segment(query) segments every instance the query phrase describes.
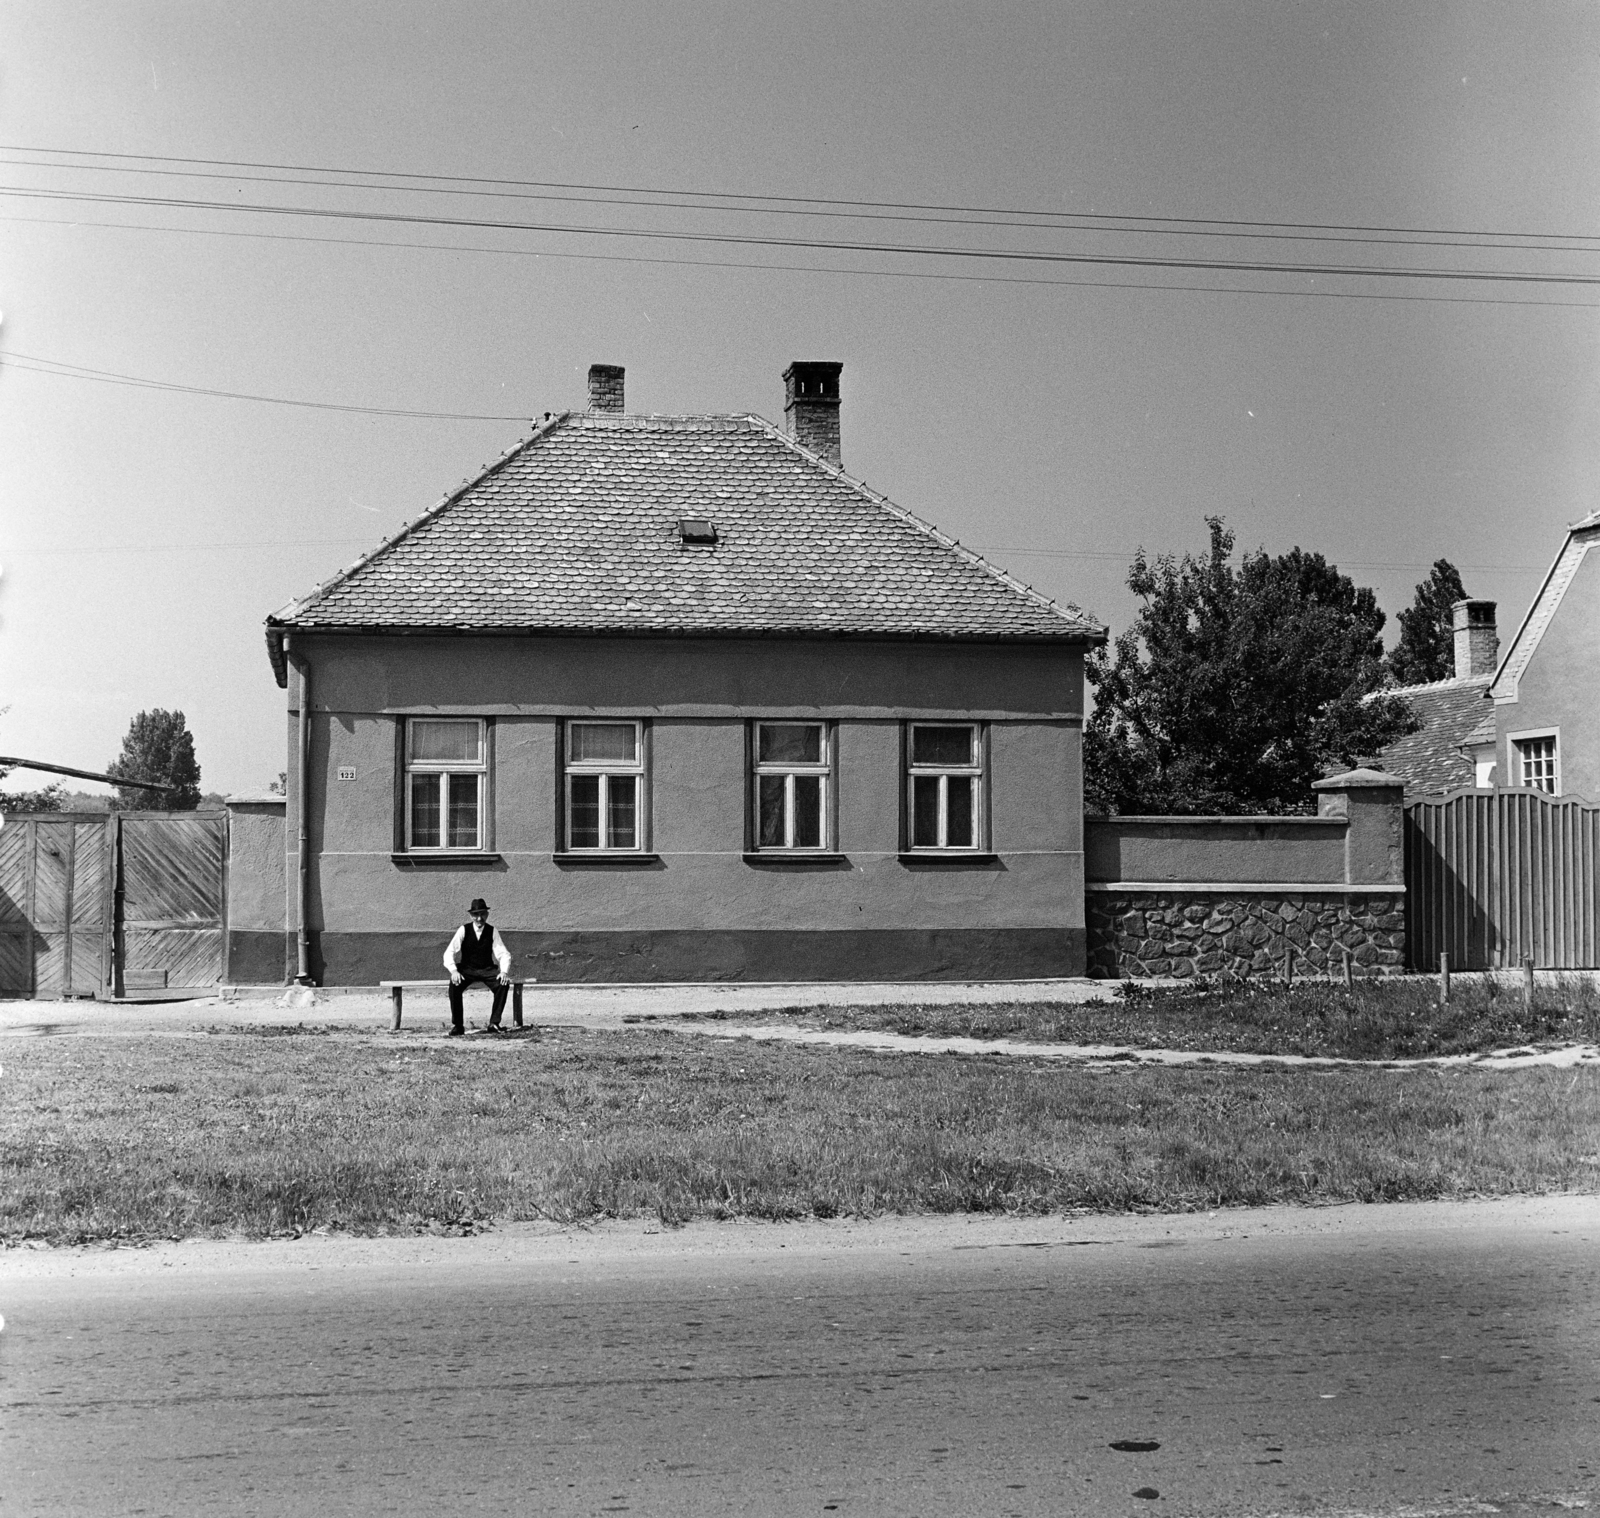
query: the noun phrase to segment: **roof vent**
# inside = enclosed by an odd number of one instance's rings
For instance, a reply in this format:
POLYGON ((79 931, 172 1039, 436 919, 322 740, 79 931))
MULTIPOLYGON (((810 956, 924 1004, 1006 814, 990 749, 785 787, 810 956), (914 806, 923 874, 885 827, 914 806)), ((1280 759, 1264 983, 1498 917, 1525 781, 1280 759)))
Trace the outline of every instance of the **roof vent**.
POLYGON ((714 545, 719 539, 714 523, 706 519, 686 518, 679 520, 678 525, 681 540, 684 545, 714 545))

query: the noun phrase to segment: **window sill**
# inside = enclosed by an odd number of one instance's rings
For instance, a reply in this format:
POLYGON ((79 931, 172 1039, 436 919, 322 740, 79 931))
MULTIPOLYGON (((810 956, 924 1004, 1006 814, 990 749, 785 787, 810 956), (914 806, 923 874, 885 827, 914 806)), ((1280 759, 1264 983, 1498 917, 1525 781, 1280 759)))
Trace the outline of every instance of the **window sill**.
POLYGON ((653 852, 611 851, 576 851, 572 852, 555 852, 551 857, 553 863, 560 867, 577 866, 615 867, 640 866, 654 866, 660 864, 659 855, 653 852))
POLYGON ((910 850, 900 852, 898 857, 901 864, 911 867, 923 866, 946 867, 995 867, 1000 865, 1000 859, 997 853, 982 851, 948 850, 910 850))
POLYGON ((850 861, 847 855, 836 852, 814 851, 787 851, 775 850, 745 851, 742 856, 745 864, 757 867, 802 867, 851 868, 850 861))
POLYGON ((472 851, 440 851, 436 852, 393 852, 390 859, 397 865, 414 866, 477 866, 501 863, 502 857, 499 852, 472 851))

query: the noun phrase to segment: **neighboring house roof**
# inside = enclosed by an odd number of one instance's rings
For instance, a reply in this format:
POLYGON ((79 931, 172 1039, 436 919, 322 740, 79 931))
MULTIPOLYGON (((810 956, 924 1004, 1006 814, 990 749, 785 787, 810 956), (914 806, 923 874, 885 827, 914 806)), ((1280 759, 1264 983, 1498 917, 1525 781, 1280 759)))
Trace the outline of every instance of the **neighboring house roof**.
POLYGON ((1502 659, 1491 688, 1492 697, 1497 704, 1517 701, 1520 677, 1527 667, 1589 548, 1600 539, 1600 512, 1595 512, 1570 525, 1563 543, 1523 621, 1502 659))
POLYGON ((1486 699, 1492 677, 1477 675, 1385 690, 1381 694, 1405 697, 1422 726, 1417 731, 1397 739, 1379 752, 1381 768, 1403 779, 1407 796, 1444 792, 1476 783, 1472 753, 1463 750, 1480 741, 1494 740, 1493 710, 1486 699), (1478 738, 1478 732, 1488 722, 1488 740, 1478 738))
POLYGON ((1055 604, 753 415, 666 417, 589 412, 554 415, 491 467, 372 552, 267 620, 269 648, 283 683, 283 629, 710 635, 844 636, 1098 643, 1106 636, 1101 624, 1075 606, 1055 604), (685 518, 709 519, 716 531, 715 545, 686 544, 677 524, 685 518))

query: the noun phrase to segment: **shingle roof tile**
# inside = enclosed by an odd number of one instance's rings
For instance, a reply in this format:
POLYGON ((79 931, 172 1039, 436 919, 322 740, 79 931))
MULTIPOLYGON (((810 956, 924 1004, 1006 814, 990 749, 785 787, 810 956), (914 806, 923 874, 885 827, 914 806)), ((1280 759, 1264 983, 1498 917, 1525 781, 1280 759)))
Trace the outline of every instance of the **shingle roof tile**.
POLYGON ((1405 697, 1422 726, 1415 732, 1400 738, 1379 751, 1382 768, 1404 779, 1406 797, 1439 793, 1475 784, 1475 765, 1471 755, 1462 751, 1465 744, 1493 738, 1493 708, 1487 700, 1490 677, 1486 675, 1449 679, 1428 684, 1396 688, 1384 693, 1405 697))
POLYGON ((1091 615, 1043 597, 752 416, 649 417, 590 413, 557 415, 479 476, 354 565, 268 619, 271 627, 874 635, 1100 641, 1104 629, 1091 615), (686 516, 710 519, 719 537, 715 546, 683 544, 677 522, 686 516))

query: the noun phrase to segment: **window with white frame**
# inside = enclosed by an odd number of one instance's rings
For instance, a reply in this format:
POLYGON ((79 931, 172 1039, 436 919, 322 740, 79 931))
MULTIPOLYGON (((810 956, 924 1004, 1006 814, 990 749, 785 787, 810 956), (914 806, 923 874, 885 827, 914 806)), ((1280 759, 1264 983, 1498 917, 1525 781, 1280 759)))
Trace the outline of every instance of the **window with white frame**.
POLYGON ((909 844, 913 850, 976 850, 981 846, 983 761, 982 733, 978 724, 919 724, 911 724, 908 739, 907 807, 909 844))
POLYGON ((829 725, 823 722, 762 722, 755 723, 753 791, 754 841, 757 851, 796 850, 827 851, 829 844, 831 749, 829 725))
POLYGON ((1556 794, 1558 789, 1558 739, 1555 733, 1512 739, 1516 757, 1517 783, 1522 786, 1556 794))
POLYGON ((565 782, 565 844, 569 851, 614 852, 639 851, 644 847, 642 833, 644 766, 643 722, 570 720, 566 725, 565 782))
POLYGON ((411 718, 406 725, 405 776, 406 847, 408 851, 454 850, 479 852, 486 846, 484 829, 488 772, 486 722, 479 718, 411 718))

